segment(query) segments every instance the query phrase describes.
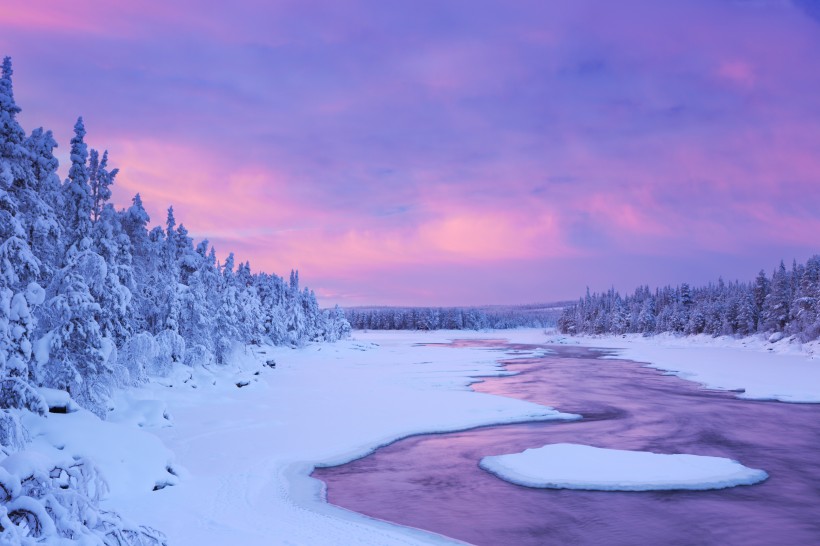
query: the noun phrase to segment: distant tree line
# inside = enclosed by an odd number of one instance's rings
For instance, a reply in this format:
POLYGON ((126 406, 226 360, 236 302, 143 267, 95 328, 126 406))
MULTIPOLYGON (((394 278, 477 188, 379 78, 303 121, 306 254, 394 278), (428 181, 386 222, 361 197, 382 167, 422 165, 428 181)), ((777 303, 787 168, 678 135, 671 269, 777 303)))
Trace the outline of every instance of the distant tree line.
POLYGON ((803 341, 817 339, 820 335, 820 256, 814 256, 804 264, 794 263, 789 270, 782 261, 769 277, 762 269, 753 282, 725 282, 721 279, 702 287, 691 287, 685 283, 675 287, 668 286, 651 291, 648 286, 639 287, 632 295, 621 296, 614 288, 604 293, 587 294, 576 303, 565 308, 558 321, 559 331, 570 334, 641 333, 649 335, 657 333, 670 332, 691 335, 703 333, 713 335, 747 335, 758 333, 793 335, 803 341))
POLYGON ((522 327, 555 327, 557 315, 556 309, 541 306, 500 306, 487 308, 469 307, 399 307, 349 308, 345 309, 345 316, 353 329, 388 330, 436 330, 443 329, 462 330, 507 329, 522 327))

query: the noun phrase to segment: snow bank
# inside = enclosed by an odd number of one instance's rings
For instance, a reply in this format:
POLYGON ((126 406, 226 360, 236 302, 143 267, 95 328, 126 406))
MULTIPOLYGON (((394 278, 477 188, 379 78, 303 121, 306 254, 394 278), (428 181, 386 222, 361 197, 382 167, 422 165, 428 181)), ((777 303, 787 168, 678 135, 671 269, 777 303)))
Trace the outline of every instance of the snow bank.
POLYGON ((177 482, 173 464, 174 455, 156 436, 135 427, 100 420, 95 414, 83 409, 64 414, 53 414, 43 417, 28 413, 23 416, 23 422, 33 439, 27 449, 27 457, 37 453, 49 459, 72 457, 76 459, 85 458, 94 462, 102 477, 107 483, 110 494, 108 498, 126 497, 153 491, 155 487, 163 487, 177 482))
POLYGON ((550 344, 575 344, 584 346, 617 349, 617 354, 606 358, 622 358, 646 363, 650 367, 668 371, 682 378, 700 383, 708 388, 737 391, 740 398, 789 402, 820 403, 820 361, 815 352, 818 348, 817 344, 800 345, 787 338, 772 344, 763 338, 753 337, 738 339, 725 337, 713 338, 705 335, 684 337, 665 334, 649 337, 630 334, 621 336, 605 336, 599 337, 550 335, 547 339, 550 344))
POLYGON ((71 413, 79 410, 80 406, 74 401, 66 391, 42 387, 37 389, 39 393, 43 398, 51 412, 71 413))
POLYGON ((480 467, 511 483, 536 488, 617 491, 692 490, 720 489, 742 485, 751 485, 764 480, 769 476, 763 470, 751 469, 727 458, 682 454, 661 454, 600 448, 584 445, 560 443, 547 445, 518 453, 484 457, 480 462, 480 467))

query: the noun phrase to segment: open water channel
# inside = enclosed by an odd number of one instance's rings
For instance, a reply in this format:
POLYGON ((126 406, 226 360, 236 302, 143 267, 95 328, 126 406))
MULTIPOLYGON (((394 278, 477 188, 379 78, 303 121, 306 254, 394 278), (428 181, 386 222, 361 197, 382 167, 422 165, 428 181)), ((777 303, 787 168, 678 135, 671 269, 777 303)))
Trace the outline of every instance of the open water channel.
POLYGON ((511 352, 539 347, 486 341, 455 342, 452 348, 478 344, 499 349, 499 359, 516 375, 489 379, 473 385, 474 390, 531 401, 585 417, 574 422, 546 422, 484 427, 463 432, 414 436, 392 444, 349 464, 316 470, 314 476, 326 482, 328 502, 377 518, 432 531, 478 545, 562 545, 566 544, 635 545, 820 545, 820 405, 741 400, 732 393, 710 390, 630 361, 601 359, 602 351, 579 347, 543 346, 553 354, 536 358, 514 358, 511 352), (620 449, 721 456, 767 471, 771 477, 760 484, 713 491, 610 492, 534 489, 510 484, 478 468, 480 458, 561 442, 620 449))

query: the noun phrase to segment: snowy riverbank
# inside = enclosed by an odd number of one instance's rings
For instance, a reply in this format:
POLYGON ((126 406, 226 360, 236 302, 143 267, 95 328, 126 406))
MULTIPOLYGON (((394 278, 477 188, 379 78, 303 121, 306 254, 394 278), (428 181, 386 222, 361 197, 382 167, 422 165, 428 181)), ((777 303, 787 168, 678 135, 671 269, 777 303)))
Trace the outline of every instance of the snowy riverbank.
MULTIPOLYGON (((384 523, 324 503, 322 483, 308 476, 314 466, 338 464, 364 455, 376 448, 407 435, 458 430, 482 425, 574 417, 543 406, 470 390, 470 382, 506 373, 496 362, 507 353, 484 349, 418 345, 422 343, 445 343, 453 339, 504 339, 518 343, 574 344, 618 349, 613 357, 639 360, 713 387, 746 390, 739 396, 797 401, 820 401, 820 363, 806 347, 752 340, 623 337, 571 338, 533 329, 503 331, 355 332, 351 340, 296 349, 275 347, 241 351, 226 368, 177 368, 171 377, 152 380, 146 387, 117 394, 115 411, 105 423, 85 411, 29 418, 27 424, 35 438, 31 448, 50 455, 82 456, 95 461, 111 489, 102 506, 120 511, 125 518, 163 530, 172 545, 239 544, 413 544, 452 543, 444 537, 384 523), (264 364, 274 359, 276 368, 264 364)), ((530 354, 545 354, 542 348, 530 354)))
MULTIPOLYGON (((129 495, 112 494, 112 505, 128 517, 163 530, 172 544, 425 544, 450 541, 434 535, 379 522, 323 503, 321 483, 307 476, 314 465, 338 464, 363 455, 378 447, 410 434, 458 430, 482 425, 533 420, 574 418, 548 408, 517 400, 473 392, 467 385, 478 377, 504 373, 495 360, 503 355, 495 351, 414 346, 419 342, 445 341, 454 337, 452 332, 428 334, 384 332, 376 334, 357 333, 352 340, 300 349, 270 348, 262 355, 245 354, 241 359, 241 377, 200 372, 184 383, 181 378, 155 383, 132 396, 163 401, 173 419, 173 426, 152 430, 174 454, 173 467, 180 476, 177 486, 129 495), (278 363, 274 370, 263 365, 270 358, 278 363), (250 383, 241 389, 235 385, 240 379, 250 383)), ((518 335, 536 342, 530 331, 518 335)))
POLYGON ((172 544, 307 544, 401 544, 447 542, 444 538, 379 522, 323 503, 321 483, 307 476, 313 465, 337 464, 364 455, 377 447, 411 434, 453 430, 487 424, 564 417, 545 407, 473 392, 467 385, 476 378, 504 373, 496 361, 504 354, 481 349, 416 346, 462 338, 497 338, 523 343, 563 342, 619 348, 618 357, 645 361, 714 387, 745 388, 747 396, 820 399, 820 380, 811 379, 820 371, 820 363, 792 347, 778 346, 771 352, 765 342, 703 339, 649 338, 555 338, 536 328, 509 331, 355 332, 352 340, 300 349, 269 348, 264 355, 245 354, 240 360, 241 378, 251 383, 239 389, 234 375, 200 374, 196 390, 177 380, 173 388, 156 383, 140 395, 166 402, 175 424, 154 431, 175 454, 174 466, 182 473, 179 485, 118 500, 117 505, 127 516, 165 531, 172 544), (262 365, 269 358, 277 361, 276 370, 262 365))
POLYGON ((789 402, 820 403, 820 342, 801 344, 787 338, 772 342, 757 336, 743 338, 713 337, 704 335, 683 337, 666 334, 649 337, 633 334, 618 336, 565 336, 556 334, 548 336, 548 343, 565 344, 577 344, 582 346, 618 349, 612 358, 622 358, 646 363, 651 367, 666 371, 685 379, 697 382, 708 388, 737 391, 740 398, 789 402))

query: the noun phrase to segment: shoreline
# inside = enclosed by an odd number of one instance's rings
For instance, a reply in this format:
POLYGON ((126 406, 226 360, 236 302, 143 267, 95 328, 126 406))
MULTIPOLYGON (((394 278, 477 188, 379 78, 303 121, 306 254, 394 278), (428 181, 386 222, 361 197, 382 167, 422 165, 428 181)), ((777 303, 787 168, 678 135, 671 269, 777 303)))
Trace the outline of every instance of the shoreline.
POLYGON ((789 403, 820 403, 820 340, 802 344, 787 338, 772 343, 758 336, 740 338, 700 336, 676 336, 668 334, 646 337, 636 333, 617 336, 567 336, 552 334, 547 343, 579 345, 593 348, 614 349, 619 354, 606 356, 601 359, 622 359, 640 362, 649 367, 664 371, 707 388, 733 392, 740 398, 752 400, 771 400, 789 403))
MULTIPOLYGON (((359 336, 333 345, 315 345, 300 349, 268 348, 266 358, 276 358, 277 369, 264 373, 250 388, 237 389, 226 377, 215 387, 185 392, 154 385, 153 394, 167 403, 175 422, 173 427, 153 431, 175 454, 175 465, 185 470, 179 484, 116 504, 129 517, 162 530, 173 544, 217 544, 229 539, 248 545, 303 543, 341 544, 460 544, 452 539, 376 520, 325 503, 321 484, 309 474, 315 466, 329 466, 363 457, 380 447, 409 436, 459 431, 485 426, 573 417, 542 405, 476 392, 468 386, 477 380, 507 373, 498 361, 503 355, 484 349, 458 349, 411 345, 430 338, 380 335, 378 345, 359 336), (203 422, 214 422, 221 426, 203 427, 203 422)), ((245 373, 253 373, 256 364, 245 362, 245 373)))
MULTIPOLYGON (((646 362, 647 346, 656 360, 650 367, 665 369, 674 368, 671 355, 700 353, 707 366, 722 354, 759 355, 768 366, 786 358, 803 362, 820 372, 820 366, 803 355, 782 355, 747 347, 742 351, 727 346, 704 348, 678 340, 591 338, 571 338, 549 334, 540 328, 496 331, 355 331, 351 339, 329 345, 311 345, 298 349, 279 347, 247 352, 231 367, 211 371, 216 386, 204 383, 196 391, 178 384, 169 389, 170 378, 153 382, 137 394, 167 405, 175 423, 170 428, 150 429, 174 454, 174 465, 182 470, 180 484, 157 491, 120 496, 111 505, 128 517, 164 531, 172 544, 216 544, 228 539, 251 545, 302 543, 343 544, 458 544, 448 538, 378 520, 326 503, 323 484, 310 475, 315 467, 332 466, 366 456, 378 448, 410 436, 461 431, 475 428, 556 418, 561 413, 541 405, 475 391, 470 386, 488 377, 510 375, 502 360, 545 353, 551 342, 618 350, 611 358, 646 362), (508 353, 484 348, 453 348, 425 345, 459 339, 491 339, 543 346, 531 352, 508 353), (248 388, 236 388, 237 377, 263 372, 248 388), (265 369, 263 360, 275 358, 277 369, 265 369)), ((732 369, 743 377, 743 367, 734 357, 732 369)), ((701 382, 696 375, 687 377, 676 371, 684 379, 701 382)))

